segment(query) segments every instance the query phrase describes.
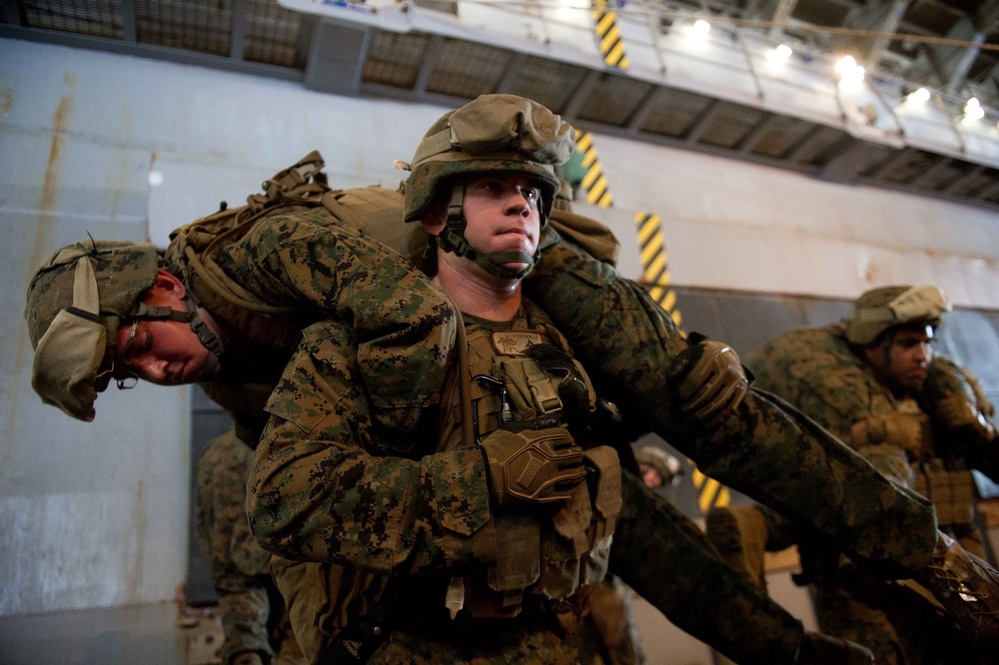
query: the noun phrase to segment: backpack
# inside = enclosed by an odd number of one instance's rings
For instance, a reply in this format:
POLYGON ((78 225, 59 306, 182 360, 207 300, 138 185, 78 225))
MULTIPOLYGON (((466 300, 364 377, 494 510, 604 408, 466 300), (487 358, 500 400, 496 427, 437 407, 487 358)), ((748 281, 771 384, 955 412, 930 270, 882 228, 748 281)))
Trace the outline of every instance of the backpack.
POLYGON ((426 244, 426 236, 420 224, 402 224, 402 194, 377 186, 344 190, 332 190, 323 171, 324 160, 318 151, 312 151, 295 164, 277 173, 262 184, 263 192, 249 195, 244 206, 229 209, 224 202, 220 210, 174 230, 170 235, 170 244, 164 255, 164 267, 182 279, 197 301, 220 320, 227 322, 252 341, 268 347, 287 348, 297 340, 302 326, 295 308, 270 305, 231 280, 215 262, 221 251, 245 236, 256 223, 271 216, 323 207, 332 215, 331 223, 341 223, 363 231, 407 258, 418 260, 426 244))

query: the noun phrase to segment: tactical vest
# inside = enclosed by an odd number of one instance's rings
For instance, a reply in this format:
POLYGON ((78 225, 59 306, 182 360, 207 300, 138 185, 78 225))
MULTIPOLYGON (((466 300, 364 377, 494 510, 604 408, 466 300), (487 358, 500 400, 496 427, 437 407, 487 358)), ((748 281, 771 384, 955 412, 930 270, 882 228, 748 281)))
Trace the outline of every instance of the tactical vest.
MULTIPOLYGON (((509 618, 519 613, 527 591, 548 600, 566 600, 581 585, 602 580, 606 574, 614 524, 621 507, 620 468, 616 452, 608 446, 595 446, 586 451, 588 478, 565 504, 550 510, 536 505, 519 513, 493 515, 492 526, 495 536, 496 561, 452 580, 448 602, 456 600, 476 618, 509 618)), ((537 307, 526 301, 521 313, 512 322, 498 326, 470 319, 465 322, 468 349, 466 374, 469 405, 462 404, 461 363, 456 363, 444 386, 438 452, 466 446, 462 423, 463 414, 470 414, 476 441, 500 427, 516 431, 566 425, 570 431, 582 429, 572 419, 585 418, 595 410, 596 397, 586 373, 570 355, 568 344, 537 307)))

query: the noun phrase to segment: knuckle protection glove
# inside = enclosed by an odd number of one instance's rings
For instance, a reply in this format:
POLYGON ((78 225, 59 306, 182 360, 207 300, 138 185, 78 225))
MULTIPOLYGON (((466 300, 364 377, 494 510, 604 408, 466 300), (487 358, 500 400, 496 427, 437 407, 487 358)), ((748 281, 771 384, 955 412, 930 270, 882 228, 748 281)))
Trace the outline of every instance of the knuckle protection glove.
POLYGON ((692 333, 689 339, 694 342, 673 360, 667 369, 667 375, 673 385, 682 410, 689 416, 700 423, 711 425, 738 409, 749 389, 749 381, 737 353, 727 344, 692 333))
POLYGON ((942 424, 949 429, 962 429, 966 428, 985 441, 992 441, 996 436, 995 429, 987 419, 978 409, 976 404, 959 393, 954 393, 939 400, 935 405, 935 414, 942 424))
POLYGON ((484 454, 488 471, 491 494, 497 506, 508 506, 517 502, 548 503, 566 500, 571 496, 571 491, 585 479, 584 457, 582 449, 576 445, 568 431, 562 428, 549 428, 537 430, 524 430, 520 432, 497 430, 486 436, 480 444, 484 454))

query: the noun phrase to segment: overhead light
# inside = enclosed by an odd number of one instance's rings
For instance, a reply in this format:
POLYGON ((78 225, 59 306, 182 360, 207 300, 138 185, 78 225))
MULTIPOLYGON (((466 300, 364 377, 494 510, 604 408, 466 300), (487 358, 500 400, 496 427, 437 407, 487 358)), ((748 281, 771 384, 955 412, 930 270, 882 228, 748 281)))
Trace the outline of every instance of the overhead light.
POLYGON ((931 94, 928 89, 924 87, 920 87, 920 88, 910 93, 906 98, 915 102, 923 103, 929 100, 931 96, 931 94))
POLYGON ((840 58, 837 62, 835 68, 840 75, 845 77, 847 75, 857 66, 856 60, 851 55, 847 55, 840 58))
POLYGON ((792 53, 792 49, 788 46, 784 44, 780 44, 772 50, 768 51, 767 56, 771 61, 783 61, 788 59, 792 53))
POLYGON ((148 184, 153 187, 159 186, 163 184, 164 178, 161 172, 157 171, 150 171, 147 176, 148 180, 148 184))
POLYGON ((865 68, 857 64, 855 59, 851 56, 847 55, 842 57, 836 64, 835 69, 839 76, 840 81, 848 83, 855 83, 863 80, 865 76, 865 68))
POLYGON ((976 120, 984 117, 985 113, 984 109, 982 108, 978 99, 972 96, 967 102, 964 108, 964 113, 966 118, 976 120))
POLYGON ((706 36, 710 31, 711 27, 709 23, 702 19, 698 19, 693 24, 688 27, 687 32, 692 35, 701 36, 706 36))

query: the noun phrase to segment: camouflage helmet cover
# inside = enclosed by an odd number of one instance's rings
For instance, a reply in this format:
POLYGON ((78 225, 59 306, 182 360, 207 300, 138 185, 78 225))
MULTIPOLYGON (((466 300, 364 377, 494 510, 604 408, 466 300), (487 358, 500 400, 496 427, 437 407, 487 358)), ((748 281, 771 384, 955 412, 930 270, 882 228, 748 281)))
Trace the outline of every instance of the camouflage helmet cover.
POLYGON ((48 257, 34 275, 28 288, 24 314, 35 355, 32 376, 32 385, 45 403, 53 404, 75 418, 88 421, 93 419, 96 393, 105 390, 112 377, 113 351, 119 324, 132 314, 140 298, 155 282, 159 261, 156 249, 152 244, 126 241, 84 241, 63 248, 48 257))
POLYGON ((847 340, 852 344, 859 345, 872 344, 881 335, 890 329, 900 325, 915 324, 938 325, 942 314, 951 309, 951 304, 946 294, 936 286, 921 286, 897 285, 878 288, 865 292, 856 302, 846 325, 847 340))
POLYGON ((542 188, 543 221, 547 218, 561 183, 553 168, 569 159, 575 146, 574 128, 542 105, 516 95, 495 94, 481 96, 457 110, 448 112, 436 121, 426 133, 417 149, 405 187, 405 221, 417 221, 438 192, 456 177, 496 171, 521 173, 534 178, 542 188))

